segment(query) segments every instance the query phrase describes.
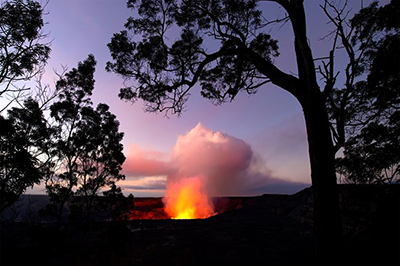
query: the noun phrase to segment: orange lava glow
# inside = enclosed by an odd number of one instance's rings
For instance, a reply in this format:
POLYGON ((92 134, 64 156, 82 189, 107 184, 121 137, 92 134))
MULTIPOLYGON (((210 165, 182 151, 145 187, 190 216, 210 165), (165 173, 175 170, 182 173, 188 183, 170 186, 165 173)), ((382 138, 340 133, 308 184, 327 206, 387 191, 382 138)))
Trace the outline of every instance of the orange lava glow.
POLYGON ((202 177, 197 177, 183 178, 174 183, 168 184, 164 200, 165 206, 165 212, 173 219, 203 219, 214 215, 214 209, 210 199, 204 189, 204 182, 202 177))

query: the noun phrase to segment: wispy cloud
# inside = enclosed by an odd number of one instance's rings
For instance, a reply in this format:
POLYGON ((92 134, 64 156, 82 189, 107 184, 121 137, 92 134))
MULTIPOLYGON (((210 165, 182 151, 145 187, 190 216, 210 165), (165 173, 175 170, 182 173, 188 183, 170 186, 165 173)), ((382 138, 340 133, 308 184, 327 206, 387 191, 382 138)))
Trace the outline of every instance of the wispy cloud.
POLYGON ((170 161, 166 161, 166 154, 158 152, 154 150, 144 150, 133 144, 132 144, 126 156, 127 158, 123 166, 123 172, 126 176, 131 177, 155 176, 166 175, 172 171, 173 171, 173 167, 170 161))
POLYGON ((130 190, 164 190, 166 186, 166 177, 164 176, 148 176, 150 177, 131 178, 119 182, 119 184, 123 189, 130 190))

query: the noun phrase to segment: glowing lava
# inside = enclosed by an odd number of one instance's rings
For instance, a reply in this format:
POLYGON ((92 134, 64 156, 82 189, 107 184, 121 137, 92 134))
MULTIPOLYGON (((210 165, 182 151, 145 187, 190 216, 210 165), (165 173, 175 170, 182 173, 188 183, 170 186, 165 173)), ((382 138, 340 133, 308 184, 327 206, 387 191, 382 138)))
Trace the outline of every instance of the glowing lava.
POLYGON ((209 197, 205 191, 205 184, 203 176, 197 176, 199 177, 182 178, 177 182, 168 184, 164 200, 165 206, 165 212, 173 219, 203 219, 214 215, 214 211, 213 206, 209 197))

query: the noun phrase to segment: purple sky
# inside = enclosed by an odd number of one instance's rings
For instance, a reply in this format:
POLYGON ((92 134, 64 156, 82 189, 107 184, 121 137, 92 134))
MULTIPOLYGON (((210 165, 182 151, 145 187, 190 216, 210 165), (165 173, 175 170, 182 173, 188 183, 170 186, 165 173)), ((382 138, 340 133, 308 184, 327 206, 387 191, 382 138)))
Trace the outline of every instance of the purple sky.
MULTIPOLYGON (((235 138, 242 140, 249 145, 257 158, 261 158, 263 166, 277 179, 282 180, 281 186, 272 183, 270 188, 265 184, 266 190, 257 190, 258 195, 269 191, 272 185, 276 187, 275 193, 296 192, 286 188, 290 187, 288 181, 310 184, 310 174, 305 130, 301 107, 291 95, 271 84, 261 87, 256 95, 249 96, 242 92, 234 102, 215 107, 207 100, 201 97, 195 87, 185 111, 180 118, 172 116, 167 118, 162 114, 144 113, 143 104, 139 101, 133 105, 119 100, 117 96, 123 80, 112 73, 106 73, 104 69, 106 62, 111 60, 107 45, 113 34, 122 30, 126 20, 133 12, 127 9, 125 0, 51 0, 45 9, 50 13, 43 18, 48 23, 43 30, 50 35, 52 51, 44 81, 52 85, 56 79, 53 69, 61 71, 61 65, 71 68, 76 66, 77 62, 85 59, 89 53, 93 53, 98 63, 95 76, 96 82, 93 98, 94 103, 107 103, 121 124, 119 129, 125 133, 123 141, 127 162, 134 157, 130 151, 139 149, 146 154, 153 152, 164 156, 164 160, 168 160, 177 141, 178 136, 183 136, 193 129, 199 122, 207 129, 214 132, 219 131, 235 138)), ((327 24, 327 19, 318 5, 324 2, 321 0, 307 0, 305 4, 306 8, 308 28, 308 37, 315 57, 326 56, 331 46, 330 41, 319 40, 328 33, 331 26, 327 24)), ((120 183, 126 193, 132 193, 136 196, 163 196, 163 191, 159 185, 166 183, 163 176, 146 176, 127 173, 127 180, 120 183), (153 184, 153 188, 141 184, 153 184)), ((276 60, 277 66, 287 72, 297 73, 294 57, 293 40, 290 22, 281 29, 273 29, 270 34, 279 41, 281 55, 276 60)), ((261 9, 273 19, 284 12, 273 3, 262 3, 261 9)), ((362 0, 349 0, 353 10, 358 10, 362 0)), ((40 187, 31 192, 43 193, 40 187)), ((364 0, 364 7, 372 1, 364 0)))

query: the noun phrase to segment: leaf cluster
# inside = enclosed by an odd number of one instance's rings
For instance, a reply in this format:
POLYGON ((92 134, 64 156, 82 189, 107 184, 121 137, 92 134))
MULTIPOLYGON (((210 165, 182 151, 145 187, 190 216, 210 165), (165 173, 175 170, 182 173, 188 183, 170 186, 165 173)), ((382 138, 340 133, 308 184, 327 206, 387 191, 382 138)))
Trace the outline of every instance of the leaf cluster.
POLYGON ((129 18, 125 26, 126 30, 116 33, 108 45, 113 61, 107 63, 106 69, 122 76, 127 86, 121 89, 119 98, 133 102, 138 99, 143 99, 147 104, 147 111, 171 111, 179 114, 183 109, 189 95, 189 90, 198 82, 201 87, 201 94, 217 103, 234 99, 238 92, 243 90, 253 94, 262 85, 269 81, 249 59, 249 51, 272 64, 272 57, 278 56, 278 48, 277 41, 272 39, 269 35, 261 31, 263 24, 262 14, 258 7, 258 1, 211 1, 207 0, 195 1, 154 0, 152 1, 128 1, 127 7, 137 11, 137 16, 129 18))
POLYGON ((51 173, 52 166, 51 155, 51 146, 50 139, 51 131, 48 127, 43 115, 42 111, 37 103, 32 99, 27 99, 24 103, 23 108, 13 108, 9 110, 7 117, 0 116, 0 166, 1 164, 0 177, 1 204, 0 213, 16 201, 19 197, 29 187, 39 183, 44 177, 48 177, 51 173))
POLYGON ((106 104, 100 104, 94 108, 90 97, 94 88, 94 74, 96 62, 93 55, 89 55, 87 59, 78 63, 78 67, 71 70, 56 83, 57 90, 60 91, 58 100, 53 103, 50 108, 53 121, 53 126, 56 130, 54 141, 60 168, 46 182, 46 189, 53 203, 57 204, 60 212, 67 201, 77 199, 82 196, 82 200, 74 201, 76 207, 79 201, 84 209, 85 217, 89 218, 94 203, 94 199, 102 188, 113 185, 116 181, 124 179, 124 175, 120 174, 121 166, 125 159, 121 142, 124 134, 119 131, 119 122, 106 104))
MULTIPOLYGON (((57 96, 50 106, 50 116, 46 120, 43 115, 43 110, 36 101, 31 98, 27 99, 22 107, 9 109, 7 118, 0 116, 1 129, 0 160, 1 211, 15 202, 28 187, 46 181, 46 189, 52 204, 48 207, 48 211, 61 218, 66 203, 78 197, 82 199, 80 208, 84 209, 84 217, 90 219, 95 200, 102 189, 115 186, 115 182, 125 178, 120 172, 125 159, 122 143, 123 133, 119 132, 119 122, 106 104, 93 105, 90 97, 94 88, 94 75, 96 62, 93 55, 89 55, 87 59, 61 77, 56 84, 57 96)), ((118 193, 118 189, 114 188, 112 194, 118 193)))
POLYGON ((400 182, 400 122, 400 112, 396 112, 391 118, 387 126, 374 122, 365 127, 360 134, 347 141, 344 147, 344 158, 337 158, 337 171, 346 178, 348 182, 357 183, 376 183, 380 184, 389 183, 396 183, 400 182))
MULTIPOLYGON (((43 10, 39 3, 31 0, 24 1, 22 0, 10 0, 2 3, 0 9, 0 84, 18 80, 28 80, 40 72, 49 57, 50 51, 49 43, 40 43, 45 36, 41 31, 43 24, 42 16, 43 10)), ((6 89, 1 89, 0 95, 6 92, 6 89)))
MULTIPOLYGON (((399 145, 399 127, 398 123, 400 108, 400 6, 396 1, 391 1, 388 5, 379 7, 377 1, 355 15, 350 21, 354 33, 351 38, 351 44, 365 54, 358 62, 361 73, 365 75, 365 79, 356 82, 347 95, 347 106, 345 116, 347 131, 350 136, 344 146, 344 157, 337 160, 338 172, 350 181, 359 183, 364 182, 370 183, 379 182, 399 182, 399 169, 400 159, 398 155, 399 145)), ((333 95, 334 101, 341 102, 346 91, 334 90, 333 95)))

